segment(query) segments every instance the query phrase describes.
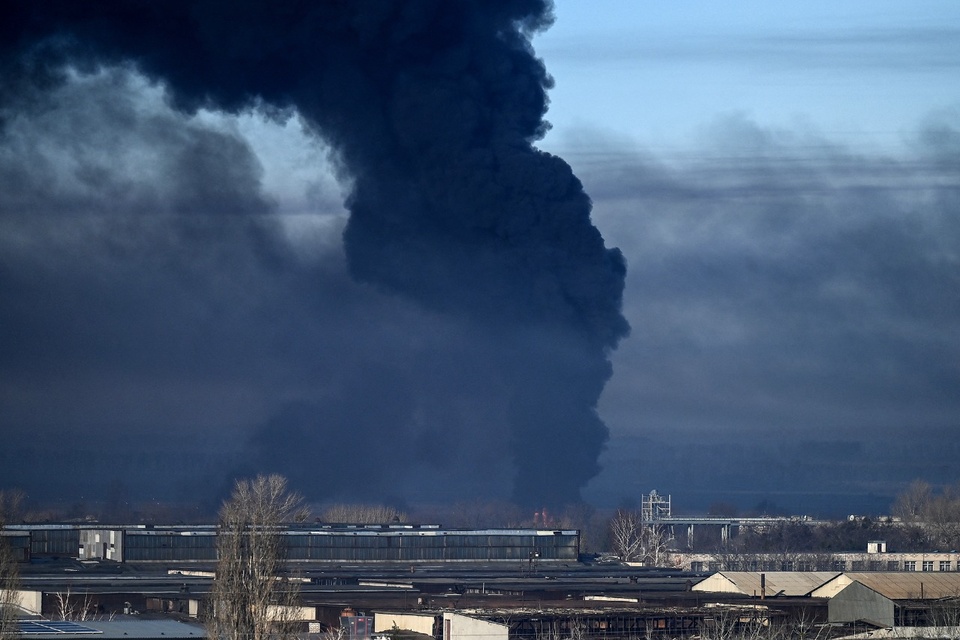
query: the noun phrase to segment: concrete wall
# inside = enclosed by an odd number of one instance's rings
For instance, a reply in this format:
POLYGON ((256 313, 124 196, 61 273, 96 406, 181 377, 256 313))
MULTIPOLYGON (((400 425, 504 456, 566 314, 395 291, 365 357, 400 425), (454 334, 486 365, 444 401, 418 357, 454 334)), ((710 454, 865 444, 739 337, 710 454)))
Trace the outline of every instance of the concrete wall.
POLYGON ((374 612, 374 633, 389 631, 395 626, 400 629, 413 631, 427 635, 433 635, 433 628, 435 616, 431 614, 401 613, 388 613, 374 612))
POLYGON ((0 592, 0 601, 15 603, 25 612, 34 615, 40 615, 42 611, 42 592, 38 591, 19 590, 10 594, 5 590, 0 592))
POLYGON ((277 620, 313 621, 317 619, 316 607, 310 606, 269 605, 267 614, 270 619, 277 620))
POLYGON ((444 627, 443 640, 508 640, 509 628, 505 625, 453 613, 444 613, 443 619, 444 627))

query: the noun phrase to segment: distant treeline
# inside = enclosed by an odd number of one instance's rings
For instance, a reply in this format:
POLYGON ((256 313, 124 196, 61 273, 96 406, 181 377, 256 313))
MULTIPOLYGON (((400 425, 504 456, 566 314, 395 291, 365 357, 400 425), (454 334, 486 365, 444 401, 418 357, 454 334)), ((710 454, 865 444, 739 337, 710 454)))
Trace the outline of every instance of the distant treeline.
MULTIPOLYGON (((786 520, 759 528, 742 528, 726 545, 725 549, 732 552, 754 553, 833 552, 853 552, 865 550, 868 541, 881 540, 887 542, 887 549, 894 552, 947 551, 960 549, 960 485, 944 488, 938 492, 927 482, 916 480, 898 496, 891 508, 891 515, 886 517, 851 517, 845 520, 814 525, 794 520, 786 520)), ((717 550, 719 537, 699 535, 692 548, 698 551, 711 552, 717 550)))

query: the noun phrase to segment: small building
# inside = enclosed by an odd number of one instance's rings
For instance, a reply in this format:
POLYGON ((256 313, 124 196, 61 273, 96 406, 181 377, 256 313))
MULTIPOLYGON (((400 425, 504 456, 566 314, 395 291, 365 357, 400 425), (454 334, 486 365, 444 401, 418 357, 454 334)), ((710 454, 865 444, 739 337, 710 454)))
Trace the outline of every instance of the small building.
MULTIPOLYGON (((853 581, 828 598, 828 622, 836 624, 864 622, 882 628, 893 627, 895 619, 895 606, 893 601, 857 581, 853 581)), ((816 591, 812 595, 817 598, 816 591)))
POLYGON ((376 612, 374 627, 376 633, 382 633, 397 628, 444 640, 509 640, 509 627, 505 624, 455 612, 432 613, 388 612, 376 612))

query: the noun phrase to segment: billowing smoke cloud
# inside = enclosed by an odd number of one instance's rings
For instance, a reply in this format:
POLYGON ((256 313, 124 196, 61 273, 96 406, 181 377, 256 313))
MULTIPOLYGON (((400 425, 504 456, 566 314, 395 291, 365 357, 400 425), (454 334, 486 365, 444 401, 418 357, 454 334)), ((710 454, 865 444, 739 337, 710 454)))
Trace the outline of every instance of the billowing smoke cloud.
POLYGON ((917 477, 948 486, 955 482, 960 382, 960 256, 960 112, 953 110, 929 115, 903 148, 883 154, 851 148, 821 133, 763 126, 742 113, 724 115, 704 129, 695 153, 678 157, 639 149, 619 138, 587 131, 569 147, 569 157, 596 200, 598 220, 631 260, 626 312, 638 334, 614 355, 618 374, 605 390, 602 408, 613 434, 602 475, 589 487, 591 501, 622 499, 669 486, 675 505, 706 511, 714 501, 735 500, 745 511, 768 499, 791 513, 886 513, 897 494, 917 477), (656 451, 658 464, 649 464, 650 451, 656 451))
MULTIPOLYGON (((187 112, 203 107, 234 113, 253 107, 283 118, 294 112, 331 147, 342 179, 349 187, 344 245, 349 275, 381 292, 416 304, 431 320, 424 330, 447 327, 449 344, 433 338, 420 367, 439 365, 437 374, 408 377, 405 366, 350 364, 335 385, 338 399, 293 403, 264 426, 255 440, 254 465, 272 465, 286 452, 295 463, 305 444, 321 446, 317 432, 388 449, 374 459, 428 457, 437 465, 450 434, 483 440, 483 454, 499 443, 513 464, 513 497, 523 504, 558 504, 579 498, 579 490, 594 474, 608 432, 596 413, 597 400, 611 372, 608 355, 629 329, 620 311, 625 267, 620 251, 607 248, 590 218, 591 203, 567 163, 532 146, 543 134, 550 78, 530 47, 529 34, 550 24, 550 5, 538 0, 455 2, 440 0, 323 3, 207 2, 16 2, 3 5, 0 52, 4 83, 19 97, 61 84, 69 67, 86 73, 101 67, 130 65, 167 88, 175 105, 187 112), (433 411, 427 428, 414 429, 419 401, 433 393, 447 399, 463 396, 457 412, 433 411), (476 406, 474 425, 442 428, 444 420, 462 423, 478 400, 496 393, 506 398, 501 409, 476 406), (445 374, 458 369, 471 371, 460 379, 445 374), (367 422, 355 421, 367 406, 367 422), (330 415, 352 416, 340 423, 330 415)), ((210 161, 223 167, 246 159, 246 150, 223 147, 210 161)), ((231 185, 199 179, 194 189, 240 189, 228 175, 231 185)), ((282 259, 265 248, 263 259, 282 271, 282 259)), ((329 477, 341 476, 353 466, 332 464, 329 477)), ((243 181, 252 169, 241 165, 233 178, 243 181)))

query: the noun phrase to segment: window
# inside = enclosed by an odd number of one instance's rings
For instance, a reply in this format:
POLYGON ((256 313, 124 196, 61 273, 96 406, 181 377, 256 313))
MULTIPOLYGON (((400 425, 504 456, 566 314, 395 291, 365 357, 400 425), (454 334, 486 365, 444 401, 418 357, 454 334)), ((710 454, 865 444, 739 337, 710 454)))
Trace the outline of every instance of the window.
POLYGON ((887 571, 900 571, 900 566, 899 561, 895 560, 887 561, 887 571))
POLYGON ((851 563, 851 571, 863 571, 865 567, 864 566, 864 561, 860 560, 853 560, 851 563))
POLYGON ((846 571, 846 562, 843 560, 834 560, 833 569, 837 571, 846 571))
POLYGON ((703 562, 699 561, 695 561, 691 562, 691 571, 694 572, 702 572, 703 570, 703 562))
POLYGON ((932 572, 934 564, 932 560, 928 561, 923 561, 922 564, 922 571, 927 572, 932 572))
POLYGON ((903 570, 906 571, 916 571, 916 562, 914 561, 905 560, 903 564, 904 566, 903 570))
POLYGON ((950 571, 951 569, 951 561, 940 561, 939 566, 939 570, 942 571, 950 571))

